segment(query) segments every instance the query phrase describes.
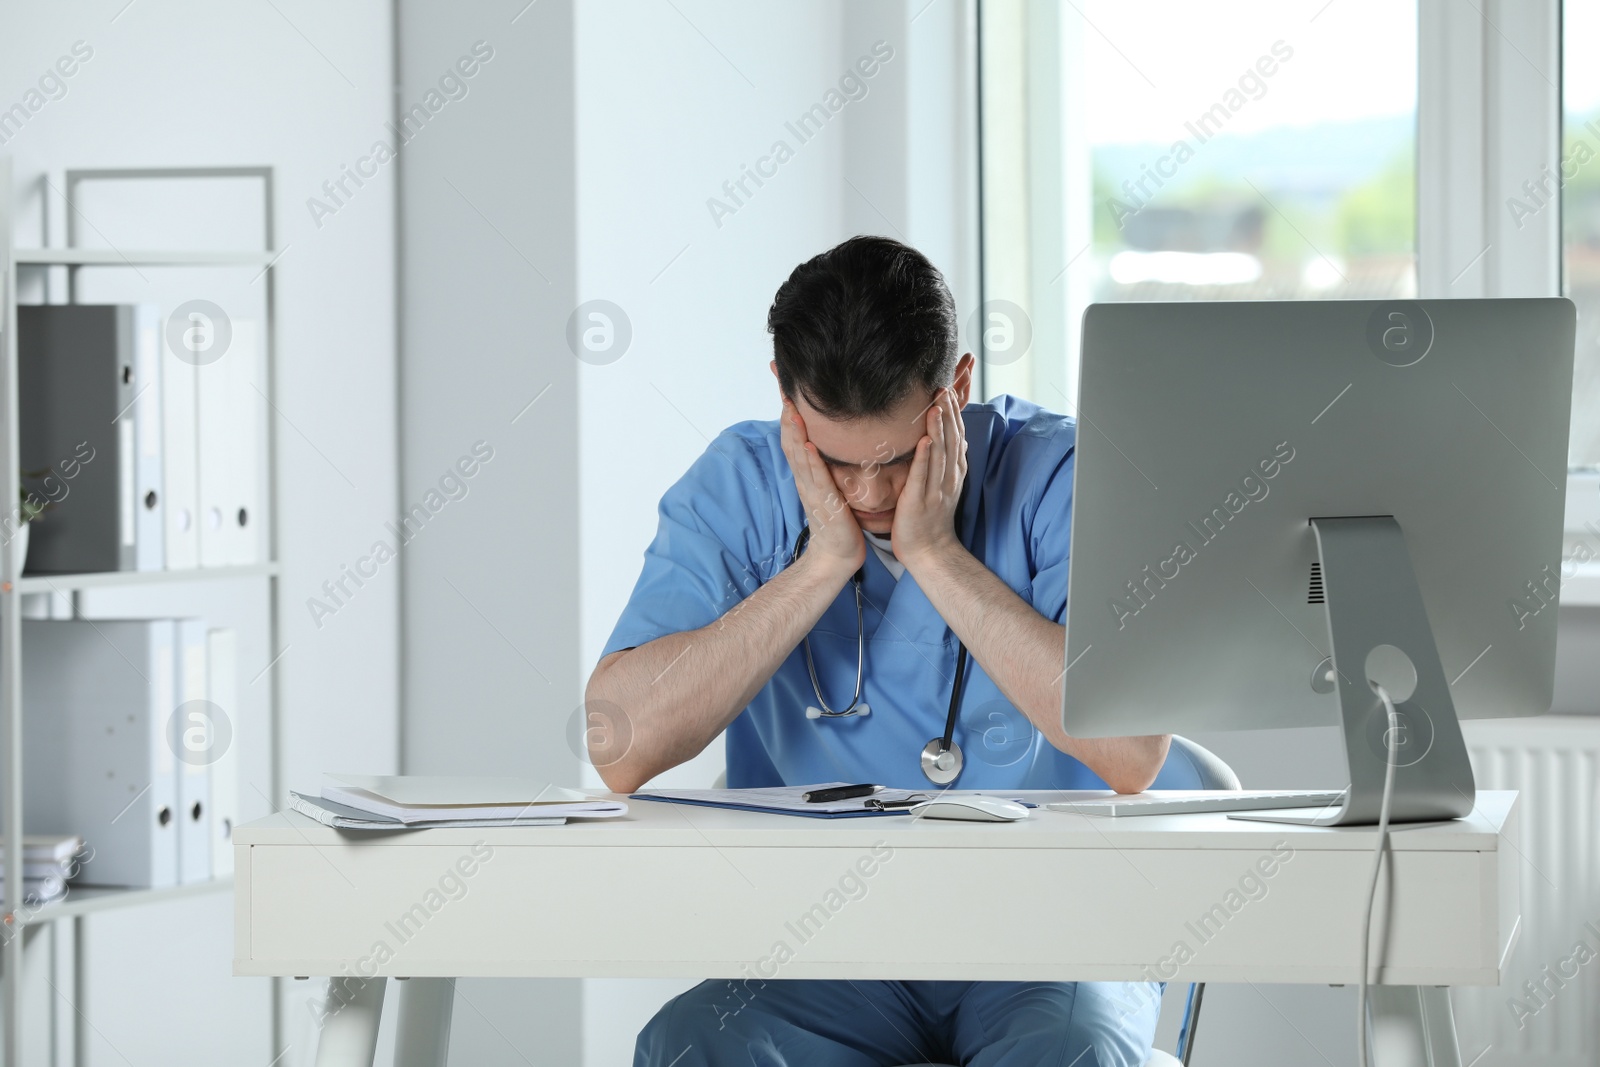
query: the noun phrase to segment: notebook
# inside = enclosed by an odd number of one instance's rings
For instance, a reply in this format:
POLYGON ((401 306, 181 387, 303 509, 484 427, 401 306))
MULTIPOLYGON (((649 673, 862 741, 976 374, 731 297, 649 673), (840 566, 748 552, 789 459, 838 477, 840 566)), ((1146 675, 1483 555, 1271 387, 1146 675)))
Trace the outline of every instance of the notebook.
POLYGON ((309 796, 291 791, 290 809, 308 816, 329 827, 353 830, 395 830, 449 827, 528 826, 563 825, 566 821, 565 816, 498 819, 447 819, 406 823, 397 819, 370 813, 329 800, 309 796))
POLYGON ((495 820, 541 818, 609 818, 624 815, 628 806, 620 801, 592 797, 585 793, 531 779, 507 777, 402 776, 330 775, 325 775, 320 799, 343 805, 370 816, 378 816, 409 825, 428 823, 458 824, 468 820, 495 820))

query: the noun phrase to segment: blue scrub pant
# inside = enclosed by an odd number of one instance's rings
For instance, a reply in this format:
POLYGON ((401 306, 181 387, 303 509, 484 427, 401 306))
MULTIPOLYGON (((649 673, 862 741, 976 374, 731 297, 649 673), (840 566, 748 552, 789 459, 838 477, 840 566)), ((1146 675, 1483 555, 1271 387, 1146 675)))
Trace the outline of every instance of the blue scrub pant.
POLYGON ((931 1062, 977 1067, 1142 1067, 1152 1047, 1162 987, 1150 983, 771 980, 767 982, 707 980, 668 1002, 639 1033, 634 1067, 884 1067, 931 1062))

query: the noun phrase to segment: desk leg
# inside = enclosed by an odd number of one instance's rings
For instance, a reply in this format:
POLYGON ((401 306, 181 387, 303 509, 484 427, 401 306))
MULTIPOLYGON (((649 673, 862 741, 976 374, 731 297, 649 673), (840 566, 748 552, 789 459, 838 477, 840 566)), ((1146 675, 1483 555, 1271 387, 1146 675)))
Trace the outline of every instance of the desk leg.
POLYGON ((1433 986, 1374 986, 1369 987, 1369 1011, 1373 1049, 1373 1063, 1378 1067, 1462 1067, 1448 988, 1433 986))
POLYGON ((373 1067, 386 979, 378 977, 343 984, 341 988, 349 991, 351 998, 323 1022, 317 1046, 315 1067, 373 1067))
POLYGON ((453 978, 411 978, 400 985, 400 998, 398 1007, 395 1067, 446 1067, 455 988, 453 978))

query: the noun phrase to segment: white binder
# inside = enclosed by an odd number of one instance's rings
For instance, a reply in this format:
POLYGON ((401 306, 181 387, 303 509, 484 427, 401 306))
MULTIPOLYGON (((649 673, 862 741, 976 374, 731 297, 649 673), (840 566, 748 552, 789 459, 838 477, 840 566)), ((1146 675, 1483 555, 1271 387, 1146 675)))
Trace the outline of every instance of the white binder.
POLYGON ((77 881, 84 884, 159 887, 175 885, 177 875, 176 764, 166 731, 176 692, 174 622, 169 620, 26 621, 22 624, 24 751, 31 772, 25 776, 25 818, 28 833, 80 834, 94 851, 77 881))
POLYGON ((265 392, 256 323, 250 320, 233 321, 230 348, 219 359, 197 368, 199 500, 199 550, 201 567, 245 565, 261 562, 262 552, 260 532, 263 527, 260 496, 261 435, 265 392))
POLYGON ((211 838, 210 762, 218 736, 208 705, 207 627, 204 618, 175 619, 177 692, 166 739, 176 757, 178 845, 178 880, 180 884, 208 881, 212 877, 211 838))
POLYGON ((196 368, 191 362, 179 358, 168 347, 161 345, 163 475, 165 495, 165 561, 167 570, 199 567, 199 529, 196 368))
POLYGON ((215 754, 211 766, 211 868, 213 877, 220 878, 232 875, 234 868, 232 832, 239 819, 237 752, 241 724, 238 710, 237 641, 235 629, 211 629, 207 636, 208 699, 226 721, 227 743, 215 754))

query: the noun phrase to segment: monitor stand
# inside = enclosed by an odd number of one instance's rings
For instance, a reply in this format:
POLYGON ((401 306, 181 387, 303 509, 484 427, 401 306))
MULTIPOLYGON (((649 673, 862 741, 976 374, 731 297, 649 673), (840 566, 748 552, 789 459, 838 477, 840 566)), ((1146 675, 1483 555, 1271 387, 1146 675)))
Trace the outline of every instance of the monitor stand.
POLYGON ((1339 807, 1312 816, 1269 812, 1235 813, 1233 818, 1313 825, 1366 825, 1378 823, 1390 740, 1387 711, 1369 680, 1381 682, 1394 700, 1400 723, 1394 739, 1395 772, 1389 816, 1392 823, 1443 821, 1467 816, 1475 805, 1475 782, 1467 751, 1401 528, 1392 516, 1311 518, 1318 545, 1332 653, 1315 671, 1311 684, 1321 692, 1337 691, 1350 784, 1339 807))

